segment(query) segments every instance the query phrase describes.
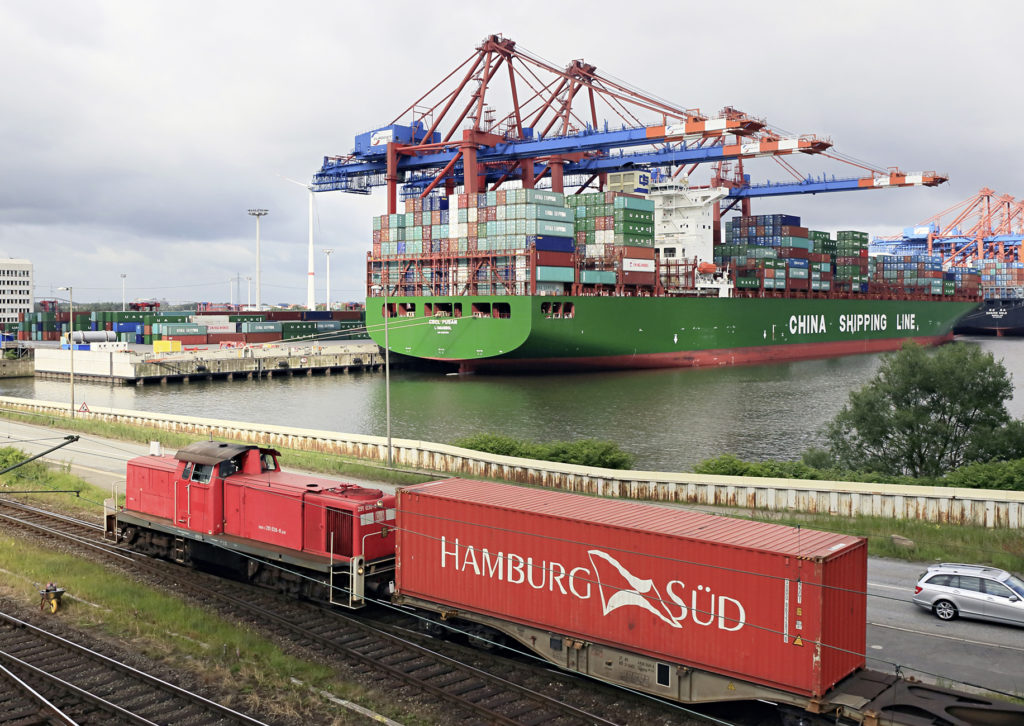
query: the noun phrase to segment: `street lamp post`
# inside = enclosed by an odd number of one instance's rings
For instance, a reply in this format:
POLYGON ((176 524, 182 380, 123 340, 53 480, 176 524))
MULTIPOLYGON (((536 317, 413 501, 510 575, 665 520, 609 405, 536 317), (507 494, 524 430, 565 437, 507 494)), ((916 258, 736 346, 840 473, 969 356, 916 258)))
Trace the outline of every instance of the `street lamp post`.
POLYGON ((260 218, 268 214, 268 210, 264 209, 249 209, 248 214, 256 217, 257 224, 256 229, 256 306, 258 310, 262 310, 261 295, 261 270, 260 247, 260 218))
POLYGON ((251 299, 251 288, 252 276, 246 276, 247 284, 247 309, 251 309, 252 304, 251 299))
POLYGON ((69 293, 69 332, 68 339, 69 343, 70 365, 70 416, 74 419, 75 413, 74 372, 74 347, 73 324, 74 317, 73 304, 73 291, 72 286, 59 287, 60 290, 67 290, 69 293))
POLYGON ((383 278, 385 273, 382 269, 382 283, 379 288, 383 295, 383 303, 385 363, 385 383, 386 391, 385 395, 386 403, 386 420, 387 456, 386 462, 388 467, 392 467, 392 452, 390 390, 390 367, 388 325, 388 321, 390 314, 388 303, 388 299, 387 286, 383 278))
POLYGON ((122 282, 122 312, 126 312, 126 302, 125 287, 126 273, 120 273, 120 277, 122 282))
POLYGON ((334 252, 333 248, 326 248, 322 250, 326 257, 326 304, 325 309, 330 312, 331 306, 330 270, 330 255, 334 252))

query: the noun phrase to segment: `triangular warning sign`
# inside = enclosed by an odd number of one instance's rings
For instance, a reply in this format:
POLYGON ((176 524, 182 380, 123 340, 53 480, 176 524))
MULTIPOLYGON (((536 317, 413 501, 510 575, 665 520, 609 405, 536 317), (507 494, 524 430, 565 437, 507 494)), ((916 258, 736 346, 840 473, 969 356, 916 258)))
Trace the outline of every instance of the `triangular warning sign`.
POLYGON ((803 646, 803 642, 801 637, 800 636, 796 636, 793 644, 796 646, 803 646))
POLYGON ((90 412, 90 410, 87 405, 87 404, 83 402, 78 410, 78 412, 90 412))

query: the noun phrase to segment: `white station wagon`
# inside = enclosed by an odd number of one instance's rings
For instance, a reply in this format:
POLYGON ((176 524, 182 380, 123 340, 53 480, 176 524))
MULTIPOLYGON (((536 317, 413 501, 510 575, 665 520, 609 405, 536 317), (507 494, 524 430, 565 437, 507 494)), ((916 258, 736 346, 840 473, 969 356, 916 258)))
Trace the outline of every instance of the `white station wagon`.
POLYGON ((914 603, 933 612, 941 620, 949 621, 959 617, 981 619, 1016 625, 1024 625, 1024 580, 1004 570, 983 566, 954 563, 931 565, 918 581, 913 598, 914 603))

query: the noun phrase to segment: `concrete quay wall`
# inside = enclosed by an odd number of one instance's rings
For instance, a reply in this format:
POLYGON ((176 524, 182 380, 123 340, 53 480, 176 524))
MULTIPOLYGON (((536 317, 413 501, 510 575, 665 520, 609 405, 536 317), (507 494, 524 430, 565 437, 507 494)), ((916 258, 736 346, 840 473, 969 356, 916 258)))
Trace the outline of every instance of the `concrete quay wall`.
MULTIPOLYGON (((914 519, 943 524, 967 524, 996 528, 1024 528, 1024 492, 993 490, 740 477, 664 472, 610 470, 488 454, 437 443, 392 438, 392 461, 399 466, 446 475, 495 479, 574 492, 668 503, 723 506, 770 511, 830 514, 840 516, 866 515, 897 519, 914 519)), ((75 417, 272 446, 354 457, 382 462, 387 460, 387 439, 381 437, 232 421, 94 407, 88 412, 76 412, 75 417)), ((66 418, 70 415, 69 404, 0 396, 0 405, 4 410, 66 418)))
MULTIPOLYGON (((140 385, 155 382, 248 378, 299 375, 329 374, 334 371, 374 369, 384 364, 378 345, 371 342, 354 342, 343 344, 279 344, 228 349, 206 349, 161 355, 151 353, 142 355, 130 350, 101 350, 75 351, 73 355, 74 374, 76 378, 120 384, 140 385)), ((39 348, 36 352, 34 374, 44 378, 69 379, 72 368, 72 356, 69 350, 39 348)))

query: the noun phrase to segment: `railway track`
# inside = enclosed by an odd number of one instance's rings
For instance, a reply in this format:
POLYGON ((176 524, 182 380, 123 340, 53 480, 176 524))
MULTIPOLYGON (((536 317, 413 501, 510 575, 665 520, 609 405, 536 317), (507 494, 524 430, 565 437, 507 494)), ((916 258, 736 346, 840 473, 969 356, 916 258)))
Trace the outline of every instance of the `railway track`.
POLYGON ((259 726, 262 722, 73 642, 6 614, 0 613, 0 723, 110 724, 111 720, 135 724, 159 724, 186 723, 196 726, 239 724, 259 726))
POLYGON ((241 617, 280 638, 345 667, 374 673, 405 692, 414 692, 423 703, 442 704, 447 723, 563 726, 624 724, 643 719, 646 723, 705 723, 677 709, 647 703, 616 690, 553 673, 549 668, 516 662, 442 641, 419 644, 395 629, 396 615, 384 626, 247 585, 148 558, 103 541, 95 524, 64 517, 53 521, 46 511, 5 502, 0 503, 0 518, 14 526, 25 527, 49 537, 58 537, 94 556, 117 559, 120 563, 201 600, 233 619, 241 617))

